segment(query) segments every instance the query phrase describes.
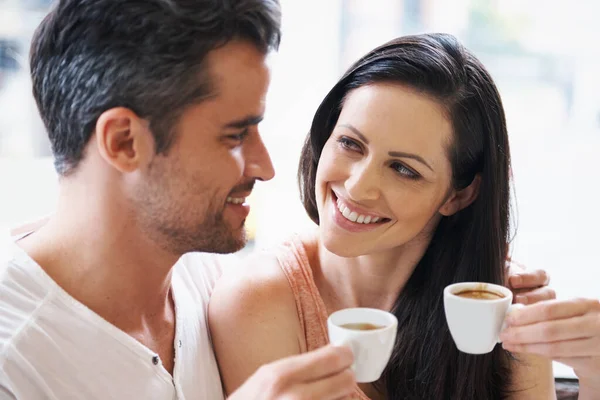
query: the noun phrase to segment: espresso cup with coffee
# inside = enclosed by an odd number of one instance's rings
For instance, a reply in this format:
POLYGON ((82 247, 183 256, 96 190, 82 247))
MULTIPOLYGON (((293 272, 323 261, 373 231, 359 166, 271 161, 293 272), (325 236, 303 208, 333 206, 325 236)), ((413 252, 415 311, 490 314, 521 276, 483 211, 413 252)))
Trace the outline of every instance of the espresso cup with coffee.
POLYGON ((330 341, 333 345, 346 345, 352 349, 354 356, 353 368, 358 383, 374 382, 379 379, 385 368, 391 355, 395 341, 398 323, 396 317, 392 314, 383 310, 367 308, 350 308, 337 311, 330 315, 327 322, 330 341))
POLYGON ((512 305, 513 294, 508 288, 494 284, 475 282, 464 282, 447 286, 444 290, 444 305, 446 318, 451 335, 458 349, 464 353, 475 354, 485 354, 491 352, 498 342, 498 336, 503 327, 506 316, 515 308, 522 305, 512 305))

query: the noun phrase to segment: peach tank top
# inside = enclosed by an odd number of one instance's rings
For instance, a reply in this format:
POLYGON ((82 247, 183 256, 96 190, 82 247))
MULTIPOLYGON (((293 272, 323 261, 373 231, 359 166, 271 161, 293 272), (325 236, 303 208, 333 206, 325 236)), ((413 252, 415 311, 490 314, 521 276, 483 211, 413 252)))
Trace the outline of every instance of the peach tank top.
MULTIPOLYGON (((298 314, 302 331, 303 331, 308 351, 314 350, 329 344, 327 325, 328 314, 322 298, 315 283, 311 267, 309 263, 305 246, 298 236, 284 243, 278 248, 277 257, 279 264, 287 278, 295 299, 298 314)), ((357 385, 353 399, 370 400, 357 385)))

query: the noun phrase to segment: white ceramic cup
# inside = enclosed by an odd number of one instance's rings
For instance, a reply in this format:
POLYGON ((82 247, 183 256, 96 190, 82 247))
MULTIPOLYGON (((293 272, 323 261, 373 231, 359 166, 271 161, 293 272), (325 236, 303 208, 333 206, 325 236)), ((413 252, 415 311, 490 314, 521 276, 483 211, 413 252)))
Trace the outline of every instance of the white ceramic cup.
POLYGON ((383 310, 367 308, 349 308, 335 312, 329 316, 327 323, 330 341, 334 345, 345 345, 352 349, 354 356, 354 363, 352 367, 358 383, 374 382, 379 379, 385 368, 391 355, 395 341, 398 323, 396 317, 392 314, 383 310), (344 328, 343 324, 373 324, 382 328, 370 330, 360 330, 344 328))
POLYGON ((444 290, 444 305, 446 318, 451 335, 458 349, 464 353, 475 354, 485 354, 491 352, 499 341, 498 336, 503 328, 506 316, 514 309, 523 306, 519 304, 512 304, 513 294, 508 288, 499 285, 477 282, 464 282, 447 286, 444 290), (480 291, 487 291, 502 295, 502 298, 494 299, 476 299, 460 297, 455 294, 469 290, 480 291))

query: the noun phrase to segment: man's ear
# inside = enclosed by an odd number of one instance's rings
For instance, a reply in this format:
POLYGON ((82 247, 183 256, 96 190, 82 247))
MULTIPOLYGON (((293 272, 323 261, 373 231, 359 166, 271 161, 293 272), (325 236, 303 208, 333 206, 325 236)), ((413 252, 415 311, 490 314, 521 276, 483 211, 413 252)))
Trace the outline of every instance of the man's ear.
POLYGON ((95 137, 96 143, 99 153, 104 160, 118 170, 124 173, 133 171, 150 162, 152 158, 154 149, 154 141, 150 131, 148 122, 140 118, 132 110, 122 107, 117 107, 108 110, 101 114, 96 123, 95 130, 95 137))
POLYGON ((474 202, 477 197, 478 196, 481 182, 481 177, 478 173, 469 186, 460 190, 453 190, 452 193, 439 210, 440 213, 445 216, 450 216, 467 207, 474 202))

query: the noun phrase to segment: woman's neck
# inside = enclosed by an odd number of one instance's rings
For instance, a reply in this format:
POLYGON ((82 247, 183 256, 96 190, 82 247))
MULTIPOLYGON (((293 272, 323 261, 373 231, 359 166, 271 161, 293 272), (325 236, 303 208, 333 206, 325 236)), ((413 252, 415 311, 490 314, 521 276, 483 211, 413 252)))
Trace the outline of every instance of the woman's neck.
POLYGON ((400 293, 429 245, 429 238, 417 240, 385 252, 354 257, 341 257, 327 250, 318 237, 314 236, 309 246, 309 257, 317 287, 329 312, 344 308, 357 307, 369 307, 387 310, 391 310, 400 293))

